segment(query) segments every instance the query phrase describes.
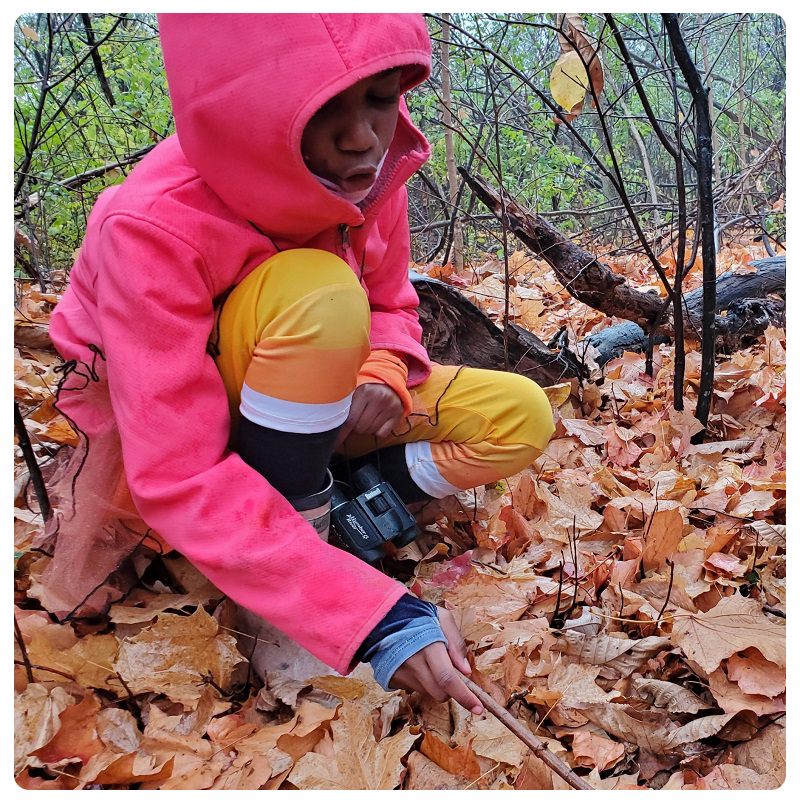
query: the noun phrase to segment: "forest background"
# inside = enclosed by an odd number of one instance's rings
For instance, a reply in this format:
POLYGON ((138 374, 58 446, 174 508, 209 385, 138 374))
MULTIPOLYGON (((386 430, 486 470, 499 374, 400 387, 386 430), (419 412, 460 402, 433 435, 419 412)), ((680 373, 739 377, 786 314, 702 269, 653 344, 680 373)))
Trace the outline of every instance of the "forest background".
MULTIPOLYGON (((785 26, 777 14, 430 14, 427 21, 434 45, 434 74, 407 98, 412 117, 432 144, 432 158, 408 184, 412 250, 427 345, 437 358, 521 371, 547 386, 558 425, 554 441, 531 471, 430 511, 424 537, 400 553, 401 575, 422 595, 457 610, 474 660, 476 680, 581 778, 601 787, 763 788, 782 778, 785 604, 785 26)), ((479 723, 399 693, 381 694, 366 675, 299 686, 242 682, 233 640, 219 620, 223 599, 184 563, 143 577, 127 596, 101 613, 57 624, 38 579, 48 560, 42 519, 52 513, 43 483, 79 438, 53 406, 59 361, 47 334, 49 314, 64 290, 93 202, 103 189, 118 182, 174 128, 154 14, 21 14, 14 27, 15 400, 18 417, 15 469, 17 781, 25 787, 149 786, 164 787, 552 788, 560 781, 493 719, 479 723), (141 660, 146 641, 185 637, 190 624, 204 646, 181 646, 182 668, 156 680, 159 664, 141 660), (365 729, 374 770, 356 774, 346 756, 365 729), (184 614, 183 635, 170 627, 184 614)))

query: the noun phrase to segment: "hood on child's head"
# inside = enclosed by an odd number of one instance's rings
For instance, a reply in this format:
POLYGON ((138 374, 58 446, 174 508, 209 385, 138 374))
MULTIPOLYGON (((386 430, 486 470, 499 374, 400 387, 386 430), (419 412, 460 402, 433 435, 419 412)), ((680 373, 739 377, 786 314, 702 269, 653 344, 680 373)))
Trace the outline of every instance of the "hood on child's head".
MULTIPOLYGON (((222 14, 159 14, 161 39, 178 138, 188 161, 226 204, 268 234, 306 239, 331 226, 342 223, 358 225, 364 220, 359 208, 322 186, 305 165, 301 152, 301 134, 313 114, 331 98, 366 77, 397 66, 402 66, 402 92, 422 82, 430 73, 431 45, 422 15, 409 14, 222 14)), ((411 122, 403 100, 397 126, 382 172, 381 183, 406 180, 430 155, 427 141, 411 122)))

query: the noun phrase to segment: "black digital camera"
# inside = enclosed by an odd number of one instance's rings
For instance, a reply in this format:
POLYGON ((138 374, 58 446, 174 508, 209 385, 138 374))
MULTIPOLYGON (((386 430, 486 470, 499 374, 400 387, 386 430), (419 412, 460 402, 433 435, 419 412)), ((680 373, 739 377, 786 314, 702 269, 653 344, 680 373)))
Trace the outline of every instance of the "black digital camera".
POLYGON ((391 541, 397 548, 405 546, 414 540, 419 534, 414 518, 393 487, 382 479, 377 469, 371 465, 366 465, 355 471, 350 478, 350 498, 339 481, 334 484, 331 500, 331 526, 342 547, 364 561, 373 564, 385 555, 384 543, 391 541))

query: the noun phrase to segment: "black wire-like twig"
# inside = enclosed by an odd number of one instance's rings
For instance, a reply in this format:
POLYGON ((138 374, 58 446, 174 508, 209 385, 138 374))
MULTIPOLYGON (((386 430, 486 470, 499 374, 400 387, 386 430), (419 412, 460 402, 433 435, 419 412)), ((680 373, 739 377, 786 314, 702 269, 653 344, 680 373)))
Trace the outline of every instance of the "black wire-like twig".
POLYGON ((24 457, 39 505, 40 511, 45 520, 49 519, 51 512, 51 508, 41 470, 33 450, 28 433, 17 402, 14 402, 14 425, 20 447, 24 457))
POLYGON ((670 600, 673 585, 675 565, 673 561, 668 558, 667 557, 666 562, 670 567, 670 577, 665 601, 656 620, 656 626, 659 625, 670 600))
POLYGON ((14 627, 16 640, 21 652, 22 658, 22 662, 25 667, 27 677, 29 683, 34 683, 35 681, 32 670, 32 666, 30 662, 19 625, 15 614, 14 619, 14 627))

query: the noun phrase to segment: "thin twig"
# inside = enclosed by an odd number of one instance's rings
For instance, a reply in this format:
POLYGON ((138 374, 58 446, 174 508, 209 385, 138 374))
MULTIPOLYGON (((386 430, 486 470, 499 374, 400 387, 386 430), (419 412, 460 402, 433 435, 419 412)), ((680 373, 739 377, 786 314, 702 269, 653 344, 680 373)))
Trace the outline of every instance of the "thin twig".
POLYGON ((45 521, 50 517, 51 509, 49 500, 40 468, 33 450, 28 433, 17 402, 15 400, 14 409, 14 425, 20 447, 22 451, 36 495, 39 505, 39 509, 45 521))
POLYGON ((670 565, 670 575, 667 593, 663 607, 662 607, 656 620, 656 628, 659 625, 668 605, 670 598, 673 585, 675 564, 670 559, 666 559, 666 563, 670 565))
POLYGON ((19 625, 15 614, 14 619, 15 636, 22 655, 22 662, 25 667, 28 680, 29 683, 34 683, 35 681, 32 670, 32 666, 30 662, 19 625))
POLYGON ((534 754, 572 787, 579 790, 594 790, 594 788, 579 776, 566 764, 558 758, 548 749, 544 743, 500 705, 486 692, 466 676, 459 676, 468 687, 480 700, 484 707, 525 744, 531 749, 534 754))
POLYGON ((34 670, 44 671, 59 675, 73 681, 75 680, 75 676, 63 671, 53 668, 31 663, 27 664, 23 661, 15 659, 13 664, 20 665, 26 665, 26 672, 29 665, 34 670))

